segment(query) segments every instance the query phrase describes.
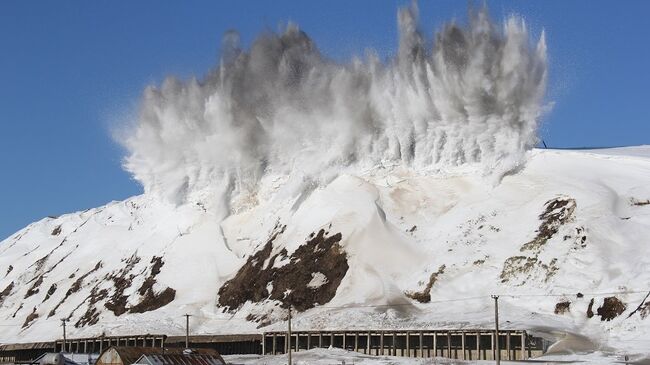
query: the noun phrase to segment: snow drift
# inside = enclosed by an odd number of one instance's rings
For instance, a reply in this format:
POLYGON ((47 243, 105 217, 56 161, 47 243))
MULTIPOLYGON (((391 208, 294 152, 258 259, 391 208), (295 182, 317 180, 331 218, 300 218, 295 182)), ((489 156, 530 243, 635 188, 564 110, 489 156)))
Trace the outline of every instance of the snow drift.
POLYGON ((398 12, 399 48, 392 59, 382 63, 372 52, 363 60, 356 59, 346 64, 336 63, 321 55, 312 39, 295 25, 289 24, 281 34, 268 33, 260 36, 248 50, 241 50, 236 33, 229 33, 224 38, 221 63, 203 79, 184 81, 169 77, 160 87, 150 87, 145 92, 139 118, 120 141, 129 151, 124 165, 144 187, 148 194, 156 194, 177 203, 186 201, 189 195, 214 191, 218 181, 227 181, 229 192, 253 189, 265 173, 286 173, 297 168, 308 178, 318 182, 328 182, 347 166, 366 167, 384 161, 391 161, 419 168, 444 168, 473 163, 483 172, 497 178, 523 163, 524 152, 534 146, 546 81, 546 47, 543 33, 535 46, 531 46, 524 20, 510 16, 501 27, 492 23, 485 9, 470 12, 469 23, 465 26, 454 23, 447 24, 429 41, 419 29, 416 4, 398 12))

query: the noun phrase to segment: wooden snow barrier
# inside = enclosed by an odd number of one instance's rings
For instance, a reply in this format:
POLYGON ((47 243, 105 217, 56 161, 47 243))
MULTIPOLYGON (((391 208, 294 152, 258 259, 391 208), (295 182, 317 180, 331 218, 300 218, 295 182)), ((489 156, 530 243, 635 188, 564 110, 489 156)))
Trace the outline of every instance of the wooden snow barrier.
MULTIPOLYGON (((334 347, 376 356, 427 357, 442 357, 466 360, 495 360, 495 331, 486 329, 472 330, 362 330, 298 331, 292 331, 290 340, 285 332, 264 332, 262 344, 262 355, 287 354, 289 345, 294 352, 317 348, 334 347)), ((541 338, 532 336, 521 330, 499 330, 499 340, 501 360, 523 360, 542 355, 550 344, 541 338)))
MULTIPOLYGON (((268 332, 261 334, 201 335, 191 335, 188 340, 191 348, 202 348, 218 350, 221 354, 286 354, 290 345, 293 351, 303 351, 309 349, 334 347, 371 355, 384 356, 427 357, 443 357, 470 360, 493 360, 495 356, 495 338, 494 331, 489 329, 441 330, 417 330, 334 330, 312 331, 292 331, 290 342, 285 331, 268 332)), ((50 342, 11 344, 0 344, 0 364, 9 363, 28 362, 47 352, 99 353, 111 346, 136 347, 171 348, 185 348, 185 336, 169 336, 162 334, 129 335, 66 339, 65 346, 61 339, 50 342)), ((521 330, 499 330, 499 339, 501 360, 521 360, 542 355, 551 344, 541 338, 532 336, 521 330)))

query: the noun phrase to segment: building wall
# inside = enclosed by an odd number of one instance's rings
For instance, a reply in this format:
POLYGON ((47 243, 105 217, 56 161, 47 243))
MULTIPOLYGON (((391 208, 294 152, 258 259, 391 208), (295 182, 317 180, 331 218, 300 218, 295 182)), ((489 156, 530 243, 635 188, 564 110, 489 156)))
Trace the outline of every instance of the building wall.
POLYGON ((108 349, 99 357, 96 363, 96 365, 131 365, 129 364, 123 364, 123 362, 120 356, 116 350, 114 349, 108 349))

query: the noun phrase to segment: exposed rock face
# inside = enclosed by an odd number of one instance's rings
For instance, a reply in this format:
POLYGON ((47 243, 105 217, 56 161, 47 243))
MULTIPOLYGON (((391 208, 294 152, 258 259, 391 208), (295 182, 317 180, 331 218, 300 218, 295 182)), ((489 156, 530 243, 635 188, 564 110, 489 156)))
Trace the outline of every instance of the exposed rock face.
POLYGON ((290 306, 299 311, 304 311, 317 305, 327 303, 333 298, 340 283, 348 270, 347 255, 339 243, 343 236, 339 233, 329 236, 322 229, 316 235, 312 234, 305 244, 301 245, 290 257, 285 249, 273 254, 273 242, 283 230, 273 235, 261 250, 251 256, 234 277, 223 285, 219 291, 219 305, 223 306, 232 311, 237 309, 247 301, 258 302, 266 300, 275 300, 280 302, 282 307, 286 308, 290 306), (309 285, 313 278, 314 272, 326 276, 321 285, 317 286, 309 285))
POLYGON ((609 321, 619 316, 626 310, 627 306, 620 300, 616 297, 609 297, 605 298, 602 306, 597 309, 597 314, 601 317, 601 321, 609 321))
POLYGON ((150 263, 152 264, 149 275, 138 290, 138 292, 142 297, 139 303, 129 309, 129 313, 142 313, 155 310, 168 304, 175 299, 176 291, 173 289, 168 287, 157 294, 152 287, 157 283, 156 278, 164 264, 161 257, 154 256, 150 263))
POLYGON ((14 282, 12 281, 4 290, 0 292, 0 307, 3 303, 5 298, 10 294, 14 287, 14 282))
POLYGON ((594 298, 592 298, 589 303, 587 310, 587 318, 592 318, 594 315, 593 308, 594 302, 594 298))
POLYGON ((561 226, 571 220, 574 216, 574 212, 576 208, 576 203, 574 199, 567 197, 559 197, 546 202, 544 211, 539 217, 541 223, 537 231, 536 237, 522 246, 520 250, 521 252, 528 251, 539 252, 546 242, 556 234, 561 226))
POLYGON ((565 301, 561 302, 558 302, 555 307, 554 313, 557 314, 564 314, 568 312, 569 312, 571 303, 570 301, 565 301))
POLYGON ((35 307, 34 306, 32 313, 31 313, 27 316, 25 321, 22 326, 22 328, 27 328, 31 323, 32 322, 40 316, 36 313, 37 308, 35 307))
POLYGON ((531 279, 540 279, 544 282, 548 282, 558 270, 556 257, 547 262, 545 262, 539 257, 548 240, 558 233, 560 227, 573 219, 576 206, 576 201, 571 198, 562 196, 550 200, 545 203, 544 210, 539 216, 541 223, 537 230, 537 235, 530 241, 521 246, 520 251, 527 254, 526 256, 514 256, 505 260, 500 278, 502 282, 518 281, 518 285, 522 285, 531 279))
POLYGON ((57 284, 55 283, 53 283, 48 290, 44 299, 43 298, 43 303, 46 301, 56 292, 57 288, 57 284))
POLYGON ((430 293, 433 286, 437 281, 439 276, 443 274, 446 268, 444 264, 439 267, 438 271, 431 274, 429 281, 426 286, 424 290, 417 292, 406 292, 405 295, 412 299, 416 300, 422 303, 429 303, 431 300, 431 295, 430 293))
POLYGON ((94 287, 91 292, 89 296, 86 300, 88 303, 88 307, 86 311, 75 324, 75 327, 79 328, 88 325, 95 325, 99 320, 100 311, 96 307, 96 303, 108 297, 108 290, 104 289, 98 290, 98 288, 94 287))
POLYGON ((132 256, 124 260, 124 266, 119 270, 107 276, 107 278, 114 282, 114 291, 107 302, 103 305, 108 309, 116 316, 120 316, 128 311, 127 307, 128 296, 124 295, 124 291, 132 285, 132 282, 136 275, 131 273, 134 267, 142 260, 140 259, 135 252, 132 256))
POLYGON ((519 279, 519 285, 522 285, 530 279, 534 278, 539 278, 546 282, 554 276, 558 269, 556 265, 558 259, 553 259, 547 264, 540 261, 537 257, 517 256, 506 259, 500 277, 502 282, 507 282, 514 279, 519 279))
POLYGON ((77 279, 71 286, 66 293, 63 299, 49 312, 48 317, 49 318, 55 315, 58 308, 73 294, 78 292, 82 287, 83 282, 87 277, 95 272, 101 268, 103 264, 100 260, 95 266, 95 267, 77 279))

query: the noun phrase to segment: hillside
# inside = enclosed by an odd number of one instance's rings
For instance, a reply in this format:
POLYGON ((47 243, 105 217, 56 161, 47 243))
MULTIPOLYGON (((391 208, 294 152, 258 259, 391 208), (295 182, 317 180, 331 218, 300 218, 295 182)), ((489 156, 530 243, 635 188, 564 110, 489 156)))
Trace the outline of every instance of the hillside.
POLYGON ((650 183, 650 146, 587 151, 529 150, 526 165, 496 181, 473 171, 471 166, 451 171, 415 168, 399 164, 379 164, 361 171, 346 170, 326 183, 313 183, 298 172, 264 175, 257 188, 223 202, 196 195, 179 205, 146 194, 100 207, 35 222, 0 243, 0 343, 52 340, 60 336, 60 318, 69 318, 68 337, 141 333, 183 334, 185 313, 192 314, 193 333, 256 332, 271 328, 283 328, 288 304, 297 309, 295 324, 298 329, 492 326, 493 312, 491 294, 500 294, 502 326, 533 330, 545 335, 567 332, 587 336, 595 347, 639 352, 650 347, 650 304, 642 303, 650 284, 650 183))

